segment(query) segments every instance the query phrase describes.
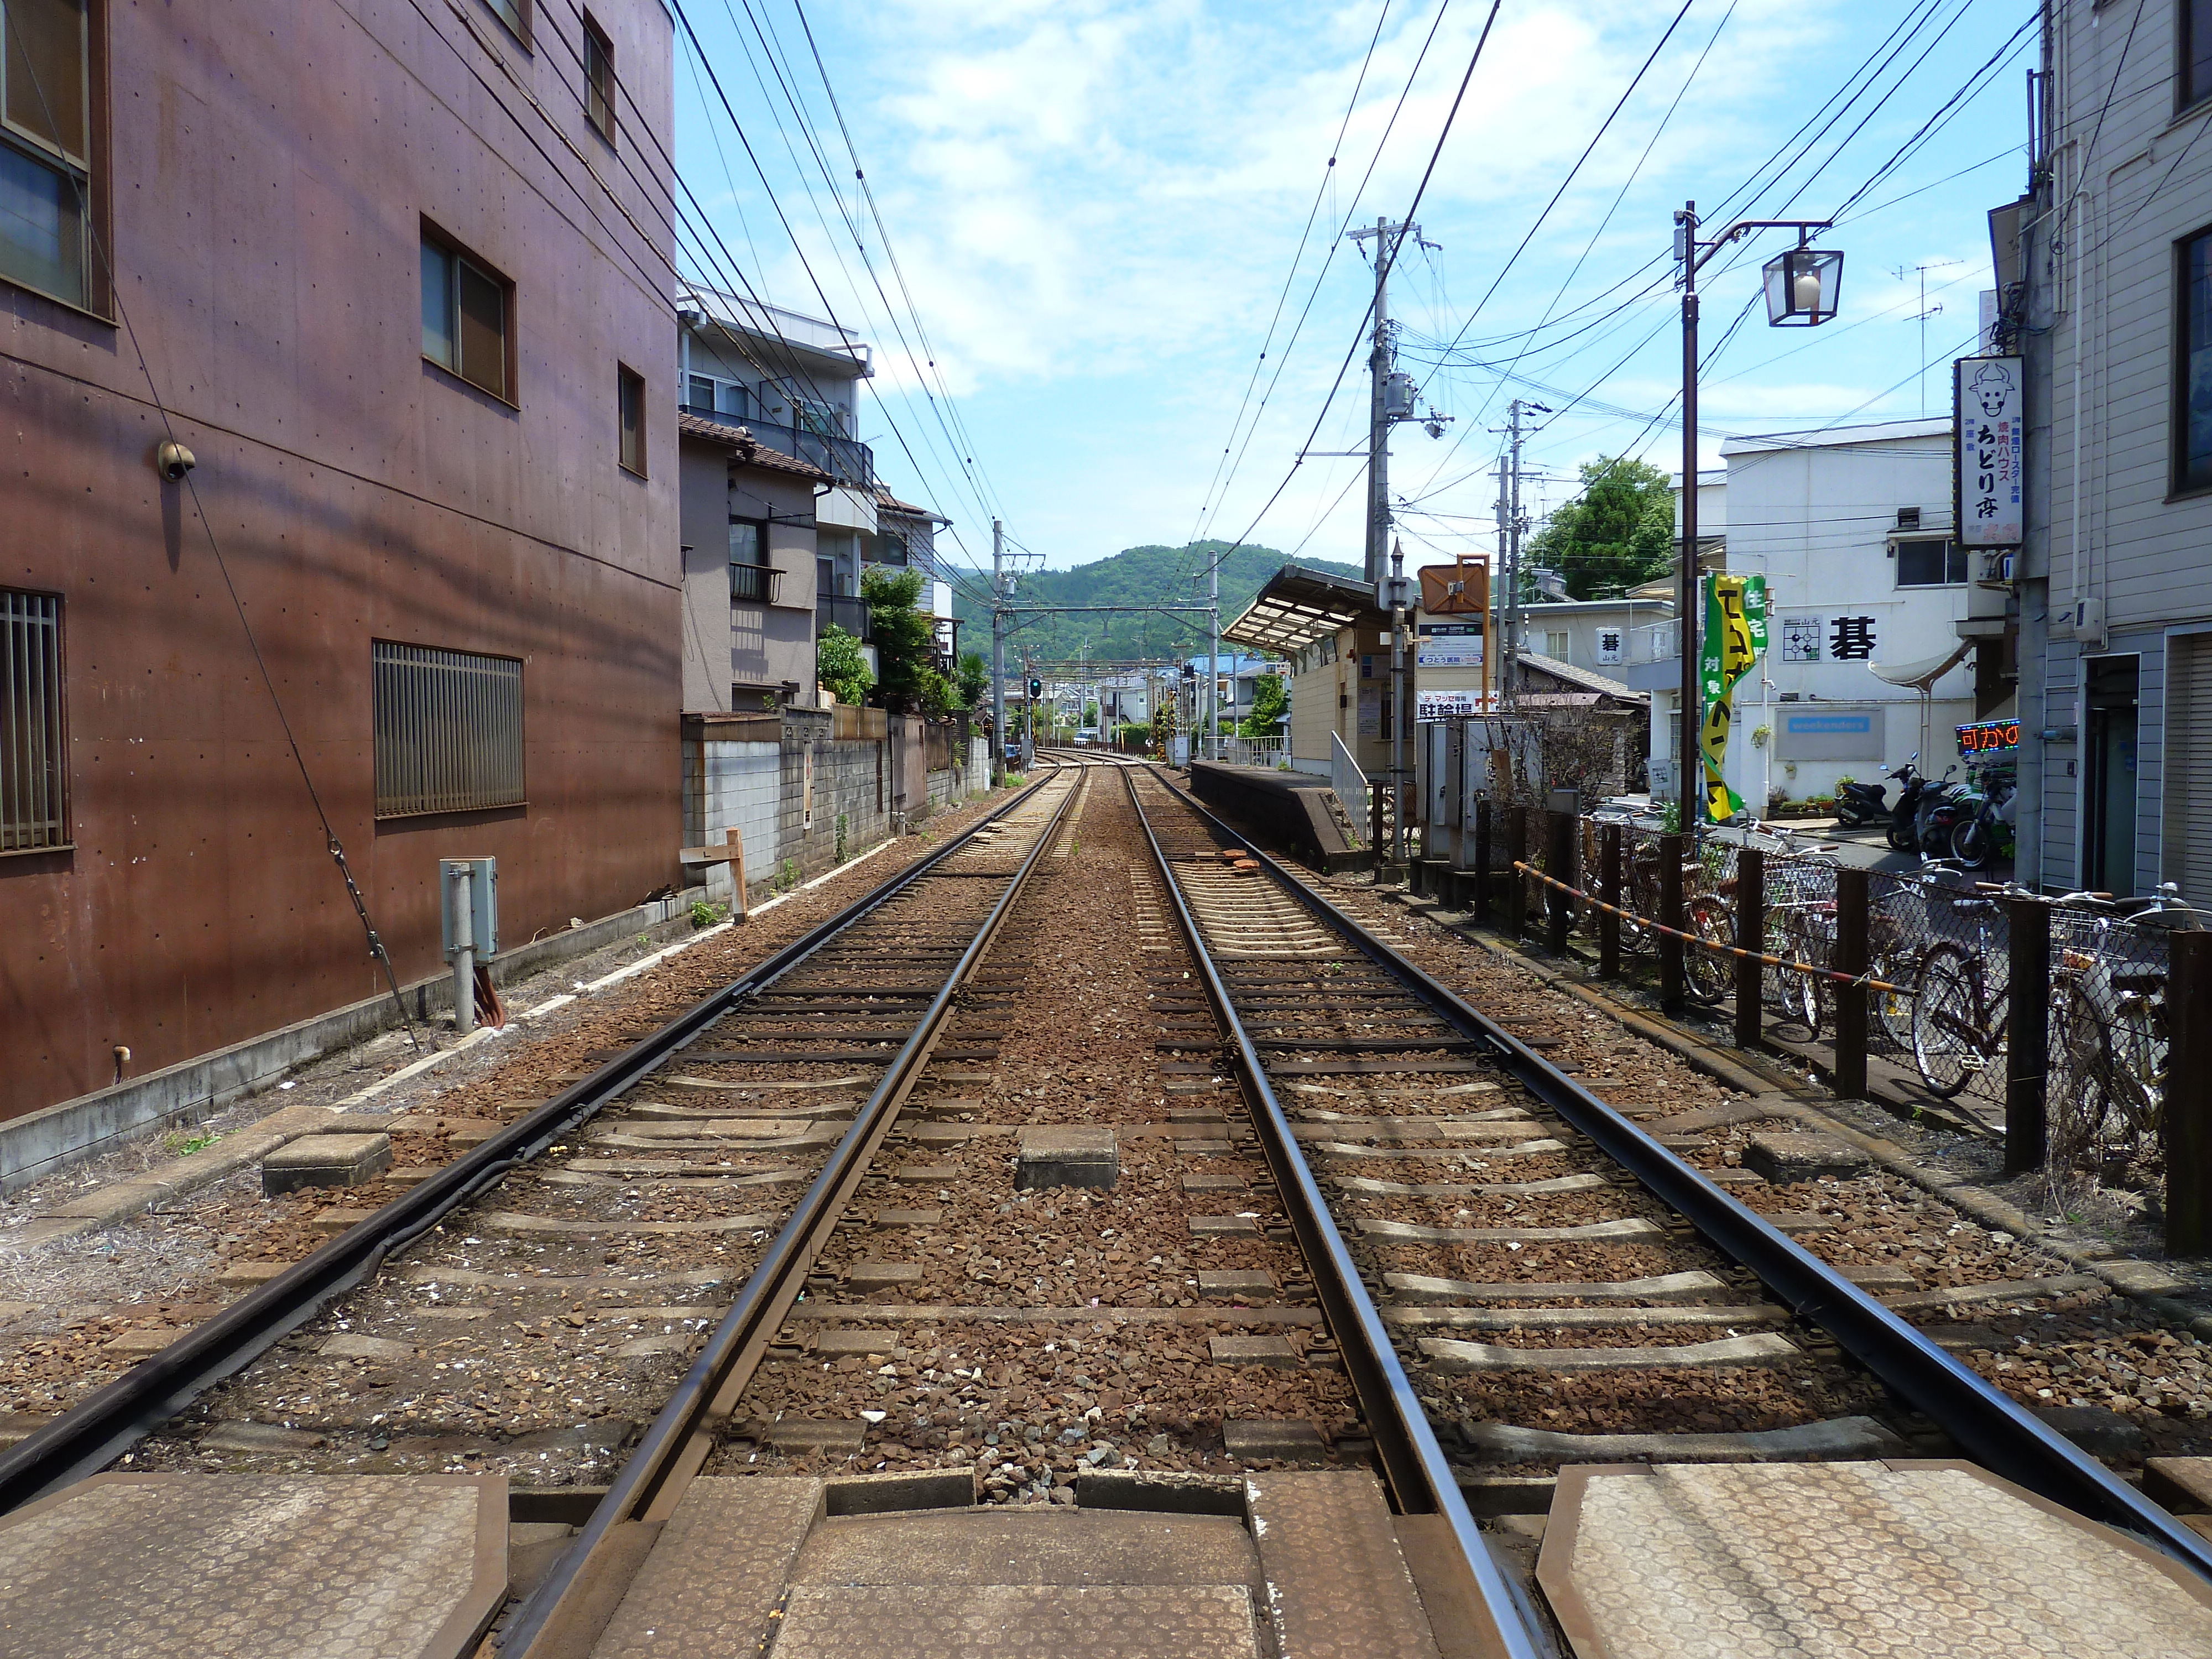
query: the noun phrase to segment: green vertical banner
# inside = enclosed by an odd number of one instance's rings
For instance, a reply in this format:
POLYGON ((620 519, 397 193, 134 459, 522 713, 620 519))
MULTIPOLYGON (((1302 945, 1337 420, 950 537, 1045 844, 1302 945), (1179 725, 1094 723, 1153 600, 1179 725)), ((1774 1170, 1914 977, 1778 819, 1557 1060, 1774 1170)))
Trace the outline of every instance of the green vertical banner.
POLYGON ((1766 585, 1763 577, 1708 574, 1702 579, 1704 614, 1699 672, 1704 710, 1699 738, 1708 820, 1723 823, 1743 809, 1743 801, 1724 782, 1723 772, 1733 712, 1732 694, 1735 686, 1754 665, 1768 643, 1766 585))

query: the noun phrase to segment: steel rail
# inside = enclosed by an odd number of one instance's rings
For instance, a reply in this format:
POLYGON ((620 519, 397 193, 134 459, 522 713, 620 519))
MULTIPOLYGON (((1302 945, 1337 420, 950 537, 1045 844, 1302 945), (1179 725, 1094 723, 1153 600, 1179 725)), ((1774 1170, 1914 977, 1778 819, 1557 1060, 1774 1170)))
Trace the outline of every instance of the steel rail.
POLYGON ((2212 1580, 2212 1542, 2196 1534, 1873 1297, 1704 1176, 1595 1096, 1297 879, 1236 830, 1178 790, 1175 798, 1248 853, 1271 878, 1465 1036, 1489 1044, 1506 1073, 1640 1182, 1656 1199, 1688 1220, 1717 1249, 1757 1274, 1767 1287, 1996 1474, 2080 1513, 2137 1534, 2212 1580))
POLYGON ((1316 1290, 1376 1444, 1390 1493, 1401 1513, 1437 1515, 1449 1526, 1480 1601, 1492 1620, 1494 1651, 1510 1659, 1540 1659, 1554 1651, 1533 1613, 1507 1580, 1492 1557, 1308 1164, 1155 832, 1136 787, 1134 766, 1119 769, 1163 877, 1208 999, 1236 1047, 1237 1062, 1262 1146, 1292 1227, 1313 1273, 1316 1290))
POLYGON ((863 1107, 762 1257, 739 1294, 643 1435, 576 1539, 514 1616, 502 1636, 501 1651, 520 1658, 588 1652, 620 1601, 606 1580, 620 1570, 619 1529, 630 1523, 665 1520, 698 1470, 799 1293, 808 1273, 921 1073, 956 996, 984 955, 1057 832, 1079 788, 1072 784, 863 1107))
POLYGON ((738 1002, 763 989, 823 945, 913 885, 979 832, 1024 804, 1046 781, 1041 778, 936 851, 912 864, 571 1087, 238 1300, 0 1455, 0 1515, 99 1471, 210 1387, 238 1371, 337 1297, 372 1279, 387 1257, 419 1238, 467 1200, 568 1136, 738 1002))

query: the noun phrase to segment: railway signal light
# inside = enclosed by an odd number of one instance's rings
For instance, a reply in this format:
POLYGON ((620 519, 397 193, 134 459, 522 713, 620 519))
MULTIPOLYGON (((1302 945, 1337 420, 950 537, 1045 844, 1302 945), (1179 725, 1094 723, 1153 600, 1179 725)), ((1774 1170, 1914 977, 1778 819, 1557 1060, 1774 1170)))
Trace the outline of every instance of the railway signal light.
POLYGON ((1041 699, 1042 688, 1041 678, 1032 677, 1029 682, 1029 697, 1033 701, 1041 699))

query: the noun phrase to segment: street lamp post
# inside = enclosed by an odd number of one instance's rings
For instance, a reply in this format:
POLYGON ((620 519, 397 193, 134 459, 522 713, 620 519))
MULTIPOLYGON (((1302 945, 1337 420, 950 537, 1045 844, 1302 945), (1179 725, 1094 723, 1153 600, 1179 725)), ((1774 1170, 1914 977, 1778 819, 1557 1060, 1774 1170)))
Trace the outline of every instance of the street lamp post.
POLYGON ((1695 277, 1705 262, 1721 249, 1756 231, 1781 228, 1798 232, 1799 243, 1763 267, 1769 326, 1812 326, 1832 319, 1836 313, 1843 255, 1839 251, 1809 247, 1810 234, 1833 228, 1831 222, 1739 220, 1711 240, 1698 239, 1699 221, 1693 200, 1674 215, 1675 246, 1682 295, 1683 430, 1681 558, 1677 588, 1680 652, 1677 791, 1681 832, 1691 835, 1703 820, 1699 733, 1702 709, 1697 658, 1700 621, 1697 611, 1698 300, 1695 277))

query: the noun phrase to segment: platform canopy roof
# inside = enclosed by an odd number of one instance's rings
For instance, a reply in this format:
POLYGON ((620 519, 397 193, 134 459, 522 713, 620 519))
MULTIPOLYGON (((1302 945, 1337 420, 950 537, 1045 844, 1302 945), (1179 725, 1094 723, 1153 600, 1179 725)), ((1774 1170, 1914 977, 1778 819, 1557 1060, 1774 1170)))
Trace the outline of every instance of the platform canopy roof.
POLYGON ((1224 641, 1284 655, 1347 626, 1380 617, 1371 586, 1332 574, 1292 564, 1282 567, 1267 580, 1246 610, 1222 631, 1224 641))

